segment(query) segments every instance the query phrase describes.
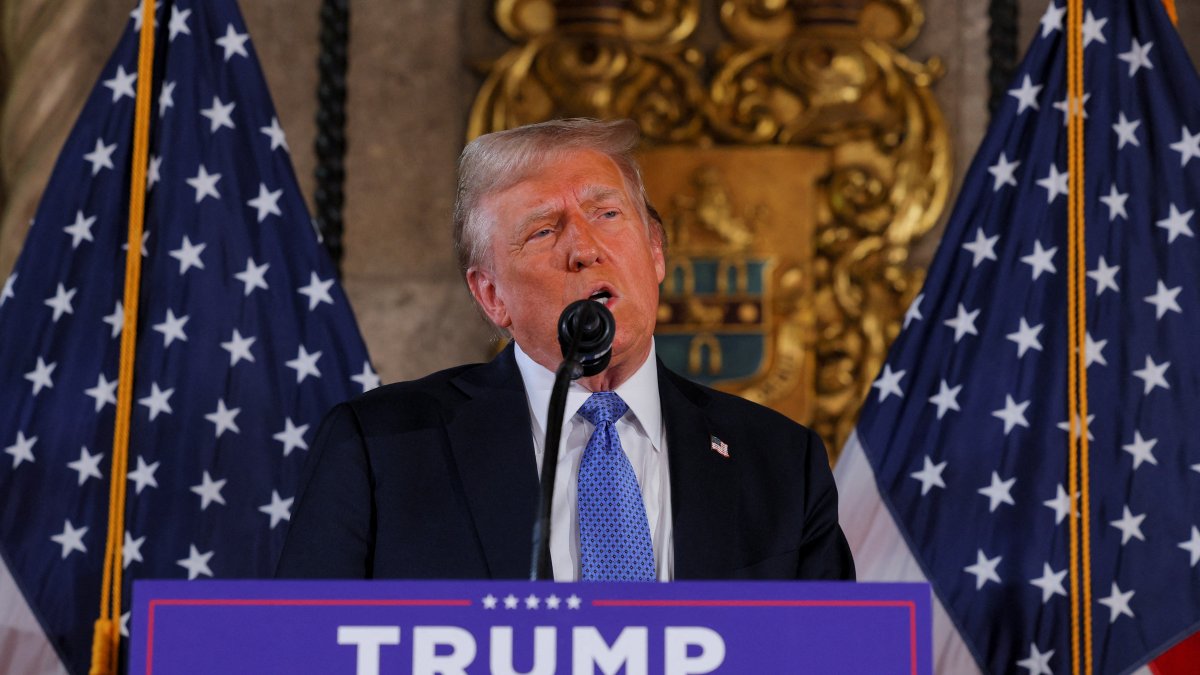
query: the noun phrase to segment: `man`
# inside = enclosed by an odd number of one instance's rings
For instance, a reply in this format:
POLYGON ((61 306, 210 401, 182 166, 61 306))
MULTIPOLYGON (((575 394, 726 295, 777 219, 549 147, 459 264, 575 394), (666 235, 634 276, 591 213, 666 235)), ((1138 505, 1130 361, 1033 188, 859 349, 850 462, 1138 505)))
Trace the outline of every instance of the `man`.
POLYGON ((454 236, 461 269, 478 307, 513 343, 488 364, 464 366, 375 390, 334 409, 323 423, 308 457, 302 489, 277 574, 286 577, 397 578, 527 578, 549 394, 560 355, 556 326, 561 310, 569 303, 586 297, 605 304, 617 320, 611 363, 601 374, 578 380, 569 390, 551 519, 550 556, 555 579, 853 579, 853 561, 837 520, 837 498, 823 445, 814 433, 763 407, 692 383, 667 370, 655 359, 653 334, 664 267, 664 231, 648 204, 632 151, 638 140, 636 126, 628 121, 559 120, 486 135, 468 145, 460 160, 454 236))

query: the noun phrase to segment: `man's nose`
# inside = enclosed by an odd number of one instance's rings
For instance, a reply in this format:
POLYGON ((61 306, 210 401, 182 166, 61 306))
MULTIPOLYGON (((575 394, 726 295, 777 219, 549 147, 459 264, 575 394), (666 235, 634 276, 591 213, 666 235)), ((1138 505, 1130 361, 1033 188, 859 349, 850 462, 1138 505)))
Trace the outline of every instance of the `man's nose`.
POLYGON ((591 266, 600 260, 600 248, 589 223, 584 218, 574 217, 567 223, 568 266, 570 270, 577 271, 591 266))

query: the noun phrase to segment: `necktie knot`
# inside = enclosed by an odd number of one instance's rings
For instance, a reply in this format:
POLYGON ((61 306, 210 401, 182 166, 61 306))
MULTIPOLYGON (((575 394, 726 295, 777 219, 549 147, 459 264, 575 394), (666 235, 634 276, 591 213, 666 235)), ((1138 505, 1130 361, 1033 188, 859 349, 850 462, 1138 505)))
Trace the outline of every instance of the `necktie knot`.
POLYGON ((591 423, 597 427, 606 422, 612 423, 621 418, 628 411, 628 406, 615 392, 596 392, 591 395, 579 409, 579 414, 591 423))

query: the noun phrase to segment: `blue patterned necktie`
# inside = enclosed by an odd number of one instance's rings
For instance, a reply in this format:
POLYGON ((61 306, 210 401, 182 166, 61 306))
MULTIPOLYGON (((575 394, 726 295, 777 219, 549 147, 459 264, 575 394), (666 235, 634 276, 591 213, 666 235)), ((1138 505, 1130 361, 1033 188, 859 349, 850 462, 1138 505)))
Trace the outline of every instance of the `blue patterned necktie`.
POLYGON ((616 421, 628 410, 628 406, 616 393, 598 392, 591 395, 579 410, 579 414, 596 426, 584 452, 579 470, 577 500, 579 523, 582 580, 655 581, 655 561, 646 513, 636 475, 621 445, 615 426, 616 421))

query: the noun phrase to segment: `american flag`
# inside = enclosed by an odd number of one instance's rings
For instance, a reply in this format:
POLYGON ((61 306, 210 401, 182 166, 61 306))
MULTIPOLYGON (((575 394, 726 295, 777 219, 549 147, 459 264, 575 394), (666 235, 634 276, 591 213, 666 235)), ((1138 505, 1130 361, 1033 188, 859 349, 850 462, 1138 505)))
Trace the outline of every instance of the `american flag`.
MULTIPOLYGON (((912 573, 929 578, 942 609, 939 671, 1049 674, 1071 671, 1067 514, 1076 495, 1068 494, 1067 299, 1067 169, 1065 0, 1055 0, 1045 13, 1031 47, 973 162, 922 291, 911 305, 838 467, 843 519, 864 579, 896 578, 912 573), (872 491, 885 506, 868 504, 872 491)), ((1159 1, 1086 0, 1083 20, 1087 311, 1086 348, 1089 406, 1094 657, 1097 672, 1116 673, 1137 668, 1200 627, 1200 443, 1189 427, 1200 408, 1200 250, 1194 230, 1200 198, 1200 79, 1159 1)))
MULTIPOLYGON (((128 503, 124 538, 125 600, 132 578, 268 577, 283 542, 302 462, 322 414, 335 403, 379 385, 349 306, 312 226, 291 165, 288 147, 240 14, 233 0, 178 0, 158 7, 148 186, 128 477, 128 503)), ((16 268, 4 283, 0 314, 0 541, 7 569, 63 663, 72 672, 86 673, 99 603, 117 383, 137 61, 141 9, 137 9, 59 156, 16 268)), ((2 653, 28 638, 7 636, 2 653)))

